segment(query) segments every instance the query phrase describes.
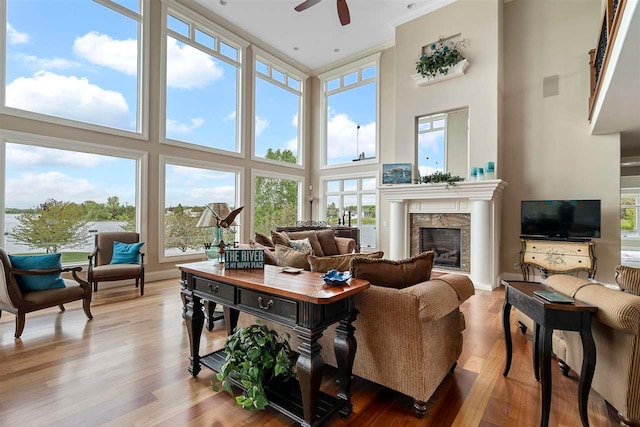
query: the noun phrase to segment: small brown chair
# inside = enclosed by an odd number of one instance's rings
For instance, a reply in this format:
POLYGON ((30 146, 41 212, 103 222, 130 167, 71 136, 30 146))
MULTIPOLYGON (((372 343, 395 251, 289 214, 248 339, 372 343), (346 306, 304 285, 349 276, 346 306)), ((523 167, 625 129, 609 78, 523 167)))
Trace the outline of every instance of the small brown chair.
POLYGON ((89 268, 87 278, 88 282, 93 284, 93 292, 98 291, 98 282, 113 281, 131 279, 135 279, 136 287, 140 287, 140 294, 144 296, 144 253, 140 253, 141 259, 139 264, 110 264, 112 258, 114 241, 116 241, 130 244, 139 242, 139 234, 135 232, 103 232, 95 234, 95 247, 93 253, 88 257, 89 261, 89 268))
POLYGON ((65 310, 63 304, 78 300, 83 300, 83 310, 89 319, 93 318, 90 308, 92 293, 90 284, 78 277, 77 273, 81 271, 83 267, 24 271, 13 268, 6 252, 0 248, 0 295, 0 316, 3 309, 16 315, 16 321, 15 338, 20 338, 25 325, 25 317, 27 313, 58 305, 61 311, 65 310), (72 272, 73 280, 63 279, 67 287, 27 292, 22 292, 18 286, 15 275, 41 275, 65 272, 72 272))

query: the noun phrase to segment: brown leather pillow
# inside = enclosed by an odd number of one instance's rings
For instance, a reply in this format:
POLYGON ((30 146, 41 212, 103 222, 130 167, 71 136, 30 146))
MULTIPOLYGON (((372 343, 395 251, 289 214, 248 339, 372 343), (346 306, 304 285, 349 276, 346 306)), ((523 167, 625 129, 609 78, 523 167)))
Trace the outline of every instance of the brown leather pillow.
POLYGON ((279 266, 285 266, 297 268, 301 268, 308 271, 310 270, 308 259, 310 255, 309 253, 305 253, 283 245, 276 244, 275 253, 277 264, 279 266))
POLYGON ((431 271, 433 266, 434 254, 431 250, 414 256, 408 259, 397 261, 382 259, 376 259, 356 257, 351 261, 351 273, 352 277, 367 280, 373 285, 400 289, 426 281, 430 279, 431 271))
POLYGON ((324 257, 318 257, 311 255, 309 256, 308 261, 312 272, 319 272, 324 273, 330 270, 335 269, 339 271, 349 271, 351 260, 357 257, 379 259, 384 256, 384 252, 380 251, 381 252, 367 253, 361 253, 347 254, 324 257))
POLYGON ((636 295, 640 295, 640 268, 634 268, 632 267, 619 265, 615 269, 616 274, 615 277, 616 283, 618 284, 622 291, 636 295))
POLYGON ((249 243, 250 247, 255 248, 260 248, 264 249, 264 263, 267 265, 277 265, 277 262, 275 254, 274 249, 267 246, 261 244, 250 239, 249 243))
POLYGON ((274 248, 275 248, 275 245, 271 238, 262 234, 256 232, 255 235, 255 239, 254 237, 255 242, 267 247, 274 248))
POLYGON ((284 232, 271 231, 272 241, 274 245, 274 247, 278 245, 278 244, 289 247, 291 246, 290 240, 286 233, 284 232))
POLYGON ((340 255, 340 253, 336 243, 335 234, 334 230, 330 228, 326 230, 318 230, 315 232, 323 251, 324 256, 340 255))
MULTIPOLYGON (((302 240, 308 238, 315 256, 323 256, 325 255, 322 248, 315 231, 301 231, 297 232, 286 232, 287 237, 291 240, 302 240)), ((291 244, 288 245, 291 246, 291 244)))

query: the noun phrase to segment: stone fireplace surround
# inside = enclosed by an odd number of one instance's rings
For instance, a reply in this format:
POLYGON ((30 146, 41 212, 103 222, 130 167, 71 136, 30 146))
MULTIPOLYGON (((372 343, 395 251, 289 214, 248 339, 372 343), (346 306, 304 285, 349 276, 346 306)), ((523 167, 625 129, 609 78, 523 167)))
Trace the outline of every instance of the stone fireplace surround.
POLYGON ((378 187, 379 192, 390 204, 389 238, 390 246, 389 259, 406 259, 411 253, 411 237, 410 214, 470 214, 470 270, 469 275, 476 289, 491 290, 499 286, 498 268, 499 260, 500 228, 500 193, 507 183, 499 179, 479 181, 464 181, 448 187, 444 184, 404 184, 378 187))

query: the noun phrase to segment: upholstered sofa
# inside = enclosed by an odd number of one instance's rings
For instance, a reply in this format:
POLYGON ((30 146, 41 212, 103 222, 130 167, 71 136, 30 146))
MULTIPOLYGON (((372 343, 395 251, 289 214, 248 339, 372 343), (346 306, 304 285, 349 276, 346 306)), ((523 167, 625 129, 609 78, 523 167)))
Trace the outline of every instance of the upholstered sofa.
MULTIPOLYGON (((454 368, 462 349, 462 332, 465 327, 464 318, 458 307, 474 293, 473 285, 467 276, 456 274, 447 274, 401 289, 373 286, 353 297, 355 306, 360 312, 354 324, 357 349, 353 369, 355 375, 412 397, 416 416, 422 416, 426 411, 426 403, 449 372, 454 368)), ((330 326, 319 341, 322 346, 321 354, 326 364, 337 367, 333 347, 333 341, 335 337, 335 326, 330 326)), ((263 322, 280 333, 287 332, 291 335, 290 345, 295 351, 299 343, 294 331, 286 327, 263 322)), ((254 322, 256 317, 241 312, 238 325, 245 326, 254 322)))
MULTIPOLYGON (((640 425, 640 296, 613 289, 572 276, 558 274, 548 278, 546 284, 558 291, 582 301, 598 306, 598 311, 592 324, 592 330, 596 346, 596 364, 592 387, 597 392, 618 411, 622 422, 629 425, 640 425)), ((582 348, 580 336, 577 332, 561 331, 554 331, 553 342, 553 351, 558 359, 561 370, 567 376, 569 368, 579 373, 582 365, 582 348)), ((523 332, 531 333, 533 322, 521 312, 517 312, 517 318, 523 332)))

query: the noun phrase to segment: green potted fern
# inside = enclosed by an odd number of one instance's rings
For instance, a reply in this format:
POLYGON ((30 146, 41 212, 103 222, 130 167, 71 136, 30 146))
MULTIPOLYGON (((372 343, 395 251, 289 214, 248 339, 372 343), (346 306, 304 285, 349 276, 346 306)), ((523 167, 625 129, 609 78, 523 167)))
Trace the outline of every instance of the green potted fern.
POLYGON ((425 49, 416 62, 416 69, 417 73, 413 77, 418 85, 430 84, 435 82, 462 75, 470 63, 463 54, 462 48, 467 46, 468 40, 450 41, 441 38, 425 49))

